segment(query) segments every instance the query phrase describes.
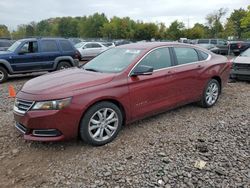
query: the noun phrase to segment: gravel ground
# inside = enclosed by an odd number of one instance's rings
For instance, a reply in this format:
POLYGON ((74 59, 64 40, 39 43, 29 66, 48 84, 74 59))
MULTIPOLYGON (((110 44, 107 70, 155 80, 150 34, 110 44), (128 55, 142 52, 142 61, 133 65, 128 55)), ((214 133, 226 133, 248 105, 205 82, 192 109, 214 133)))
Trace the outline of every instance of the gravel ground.
POLYGON ((250 84, 243 82, 229 83, 224 89, 219 101, 213 108, 203 109, 194 104, 189 105, 125 126, 116 139, 111 143, 101 147, 95 147, 89 146, 79 140, 73 140, 69 142, 51 143, 44 143, 24 141, 21 135, 15 130, 12 112, 13 99, 8 98, 7 88, 10 83, 18 90, 30 77, 12 79, 7 83, 0 85, 0 169, 0 187, 118 187, 194 187, 240 187, 245 188, 250 187, 250 110, 250 84))

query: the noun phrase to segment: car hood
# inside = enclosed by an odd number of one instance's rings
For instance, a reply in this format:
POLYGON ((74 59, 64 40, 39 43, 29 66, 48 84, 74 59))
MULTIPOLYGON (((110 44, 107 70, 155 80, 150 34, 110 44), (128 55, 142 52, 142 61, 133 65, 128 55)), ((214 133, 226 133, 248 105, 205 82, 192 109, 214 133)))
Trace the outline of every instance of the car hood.
POLYGON ((238 56, 239 57, 235 58, 233 62, 236 63, 243 63, 250 64, 250 57, 238 56))
POLYGON ((11 55, 13 53, 9 51, 0 51, 0 56, 4 56, 11 55))
POLYGON ((114 77, 114 74, 109 74, 101 73, 86 71, 82 69, 77 68, 73 68, 71 69, 63 70, 48 74, 32 79, 24 84, 23 89, 22 87, 21 92, 29 94, 38 95, 46 95, 63 94, 71 92, 78 90, 87 88, 99 85, 104 84, 111 81, 114 77))

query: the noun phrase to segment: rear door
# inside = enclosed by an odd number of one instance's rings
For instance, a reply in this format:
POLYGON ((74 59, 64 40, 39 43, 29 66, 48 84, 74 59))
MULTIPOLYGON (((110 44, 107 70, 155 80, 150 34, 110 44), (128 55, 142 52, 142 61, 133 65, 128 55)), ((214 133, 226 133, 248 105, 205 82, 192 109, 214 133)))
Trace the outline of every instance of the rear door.
POLYGON ((178 97, 176 94, 177 87, 175 83, 176 78, 172 76, 172 57, 168 47, 162 47, 164 48, 159 48, 152 51, 141 60, 136 66, 143 65, 154 67, 154 71, 152 75, 129 76, 128 81, 130 94, 131 108, 131 113, 133 118, 137 117, 140 118, 151 114, 175 105, 178 97))
POLYGON ((93 47, 92 48, 92 43, 89 43, 85 44, 82 48, 82 56, 85 57, 94 57, 94 52, 95 54, 93 47))
POLYGON ((97 56, 99 54, 103 51, 103 47, 98 43, 92 43, 93 56, 97 56))
POLYGON ((203 71, 205 67, 203 61, 200 61, 200 57, 199 56, 198 51, 193 48, 189 47, 175 47, 173 48, 173 52, 175 55, 175 59, 176 63, 174 75, 178 80, 176 81, 176 85, 178 85, 178 90, 177 92, 180 97, 180 103, 189 103, 187 102, 198 100, 203 89, 204 84, 204 80, 200 79, 203 71))
POLYGON ((56 58, 61 55, 61 53, 59 49, 57 41, 55 40, 45 39, 47 40, 42 40, 40 41, 40 45, 41 53, 43 57, 43 63, 41 65, 41 69, 45 70, 52 69, 53 69, 54 63, 56 58))

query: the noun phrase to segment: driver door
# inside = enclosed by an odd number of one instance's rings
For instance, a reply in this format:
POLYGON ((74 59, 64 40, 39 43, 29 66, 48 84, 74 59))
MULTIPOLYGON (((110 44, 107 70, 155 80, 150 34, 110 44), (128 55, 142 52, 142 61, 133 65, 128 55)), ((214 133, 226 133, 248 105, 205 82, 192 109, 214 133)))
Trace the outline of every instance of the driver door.
POLYGON ((137 66, 144 65, 153 67, 154 71, 151 75, 147 75, 129 76, 128 80, 130 97, 131 105, 131 114, 133 119, 137 118, 139 119, 143 117, 154 113, 172 106, 176 103, 176 99, 177 95, 176 92, 177 88, 174 83, 175 77, 172 77, 173 69, 171 68, 172 64, 172 60, 169 49, 170 48, 164 47, 163 48, 159 48, 151 52, 142 59, 137 66))
POLYGON ((41 56, 39 52, 38 54, 38 45, 37 41, 28 41, 23 44, 18 51, 17 54, 13 55, 12 58, 11 64, 12 68, 15 72, 30 71, 34 70, 38 70, 40 69, 40 65, 42 61, 42 57, 41 56))

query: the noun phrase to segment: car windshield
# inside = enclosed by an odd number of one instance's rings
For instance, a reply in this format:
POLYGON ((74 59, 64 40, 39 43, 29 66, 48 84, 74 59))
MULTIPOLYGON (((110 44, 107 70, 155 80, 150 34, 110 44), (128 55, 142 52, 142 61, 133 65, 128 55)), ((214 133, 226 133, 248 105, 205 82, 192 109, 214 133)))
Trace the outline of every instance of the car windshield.
POLYGON ((111 49, 106 51, 101 54, 83 66, 84 69, 86 70, 98 72, 111 73, 117 73, 123 71, 133 60, 139 56, 142 51, 143 50, 134 49, 114 48, 111 49))
POLYGON ((242 53, 241 54, 240 56, 249 57, 250 57, 250 48, 249 48, 242 53))
POLYGON ((18 47, 21 43, 20 41, 17 41, 9 47, 7 51, 14 52, 18 47))
POLYGON ((75 48, 81 48, 85 43, 86 42, 82 42, 75 44, 75 48))

